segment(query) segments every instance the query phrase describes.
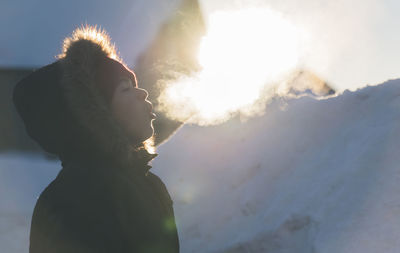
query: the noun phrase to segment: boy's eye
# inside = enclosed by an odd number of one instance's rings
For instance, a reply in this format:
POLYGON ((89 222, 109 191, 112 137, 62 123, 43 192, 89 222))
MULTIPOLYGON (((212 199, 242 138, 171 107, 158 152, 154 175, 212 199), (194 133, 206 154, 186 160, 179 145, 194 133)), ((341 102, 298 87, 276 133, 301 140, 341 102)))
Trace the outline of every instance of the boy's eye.
POLYGON ((133 87, 132 85, 132 81, 128 79, 123 79, 119 82, 119 86, 120 85, 122 90, 128 90, 132 88, 133 87))

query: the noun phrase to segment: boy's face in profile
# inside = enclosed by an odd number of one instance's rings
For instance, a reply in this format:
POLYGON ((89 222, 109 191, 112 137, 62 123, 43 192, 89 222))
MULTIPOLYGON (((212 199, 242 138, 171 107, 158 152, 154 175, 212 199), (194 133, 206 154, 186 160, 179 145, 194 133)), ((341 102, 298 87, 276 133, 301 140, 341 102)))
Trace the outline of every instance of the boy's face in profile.
POLYGON ((154 132, 152 122, 155 118, 155 115, 152 111, 153 108, 151 103, 147 99, 148 95, 147 91, 138 87, 135 79, 127 77, 120 78, 120 80, 114 92, 110 105, 111 111, 117 122, 126 133, 134 142, 139 143, 144 141, 152 136, 154 132))

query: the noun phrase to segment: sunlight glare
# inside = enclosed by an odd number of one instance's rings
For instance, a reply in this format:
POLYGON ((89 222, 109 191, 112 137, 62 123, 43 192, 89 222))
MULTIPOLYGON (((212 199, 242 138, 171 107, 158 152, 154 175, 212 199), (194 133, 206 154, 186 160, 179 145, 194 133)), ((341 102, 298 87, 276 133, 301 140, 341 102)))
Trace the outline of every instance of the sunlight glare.
POLYGON ((298 32, 295 26, 288 21, 278 12, 266 8, 262 9, 251 9, 227 11, 219 11, 210 15, 207 35, 203 37, 199 50, 198 57, 202 70, 193 77, 183 77, 168 86, 159 99, 160 105, 170 118, 202 125, 217 124, 227 120, 233 113, 247 111, 260 97, 262 91, 268 83, 277 82, 281 76, 296 67, 298 59, 298 32))

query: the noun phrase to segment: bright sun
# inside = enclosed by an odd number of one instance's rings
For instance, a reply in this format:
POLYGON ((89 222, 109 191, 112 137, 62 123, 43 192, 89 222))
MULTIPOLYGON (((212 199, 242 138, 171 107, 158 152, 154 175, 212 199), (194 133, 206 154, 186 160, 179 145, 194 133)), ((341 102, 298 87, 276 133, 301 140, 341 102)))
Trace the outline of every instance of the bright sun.
POLYGON ((298 59, 298 32, 295 26, 288 21, 279 13, 270 9, 247 9, 232 11, 219 11, 210 15, 207 35, 202 39, 198 56, 199 62, 203 68, 195 77, 185 77, 168 86, 159 99, 162 107, 169 117, 186 122, 201 124, 214 124, 224 121, 233 113, 247 110, 258 100, 266 84, 276 81, 284 74, 290 71, 296 66, 298 59))

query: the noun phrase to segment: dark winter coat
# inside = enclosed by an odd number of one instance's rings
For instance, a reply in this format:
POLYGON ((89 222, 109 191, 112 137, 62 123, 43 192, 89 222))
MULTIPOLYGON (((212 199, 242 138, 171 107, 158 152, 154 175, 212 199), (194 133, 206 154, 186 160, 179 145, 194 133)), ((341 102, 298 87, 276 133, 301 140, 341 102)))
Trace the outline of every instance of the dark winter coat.
MULTIPOLYGON (((106 43, 95 41, 99 36, 92 38, 84 37, 75 34, 75 38, 69 39, 61 59, 36 71, 18 83, 15 87, 13 97, 15 105, 25 124, 28 134, 45 150, 58 156, 62 162, 62 169, 56 178, 41 194, 36 204, 32 219, 30 238, 30 253, 99 252, 179 252, 179 244, 171 199, 165 186, 159 178, 150 172, 148 162, 156 156, 148 153, 141 144, 133 144, 114 120, 106 103, 96 88, 96 73, 99 63, 112 58, 113 48, 106 43)), ((133 73, 123 65, 115 62, 110 67, 108 76, 111 82, 116 81, 123 75, 135 78, 133 73)))
POLYGON ((172 202, 164 185, 157 176, 149 172, 145 175, 132 169, 122 170, 115 168, 98 165, 93 167, 84 166, 77 162, 67 162, 57 177, 44 191, 37 202, 32 219, 30 249, 30 253, 63 252, 177 252, 179 245, 172 207, 172 202))

